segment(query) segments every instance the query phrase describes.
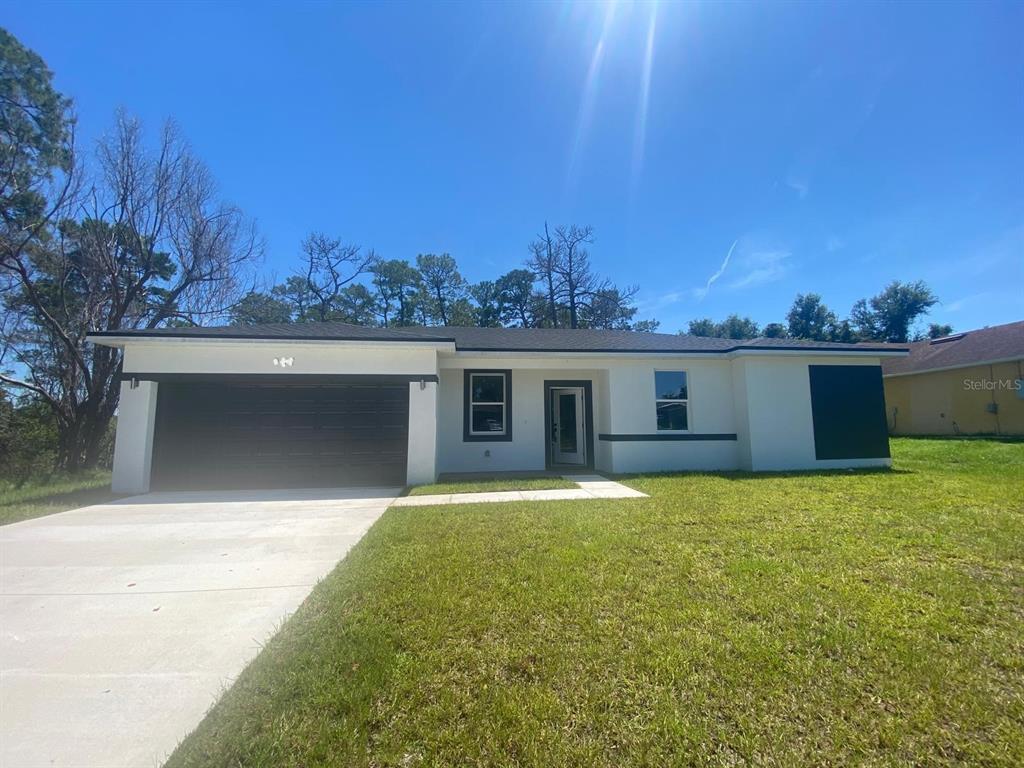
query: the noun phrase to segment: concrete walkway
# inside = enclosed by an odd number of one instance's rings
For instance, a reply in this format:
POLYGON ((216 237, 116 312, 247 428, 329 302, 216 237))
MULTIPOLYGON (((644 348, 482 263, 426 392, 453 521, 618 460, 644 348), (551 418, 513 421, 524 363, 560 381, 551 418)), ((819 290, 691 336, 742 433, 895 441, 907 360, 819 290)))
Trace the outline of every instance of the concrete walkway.
POLYGON ((485 503, 519 501, 537 501, 631 498, 648 497, 643 493, 596 474, 594 475, 565 475, 565 479, 575 482, 580 488, 571 489, 533 490, 446 494, 401 497, 394 500, 392 506, 404 507, 455 504, 485 503))
POLYGON ((383 513, 400 488, 213 493, 149 494, 0 527, 0 767, 73 766, 77 768, 149 768, 160 765, 286 618, 383 513))

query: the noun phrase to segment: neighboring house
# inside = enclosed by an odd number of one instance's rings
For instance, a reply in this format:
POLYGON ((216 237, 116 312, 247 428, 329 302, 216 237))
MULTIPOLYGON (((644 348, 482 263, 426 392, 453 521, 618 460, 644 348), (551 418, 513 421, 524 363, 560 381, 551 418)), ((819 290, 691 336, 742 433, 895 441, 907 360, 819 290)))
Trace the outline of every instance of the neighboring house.
POLYGON ((909 344, 910 355, 901 359, 890 359, 883 362, 887 415, 891 434, 906 435, 943 435, 966 434, 1024 435, 1024 321, 1021 321, 909 344))
POLYGON ((880 358, 906 355, 906 349, 771 339, 744 341, 621 331, 478 328, 369 328, 329 323, 95 333, 91 342, 125 349, 114 464, 114 489, 122 493, 155 489, 418 484, 433 481, 439 473, 590 469, 615 473, 676 470, 796 470, 889 465, 880 358))

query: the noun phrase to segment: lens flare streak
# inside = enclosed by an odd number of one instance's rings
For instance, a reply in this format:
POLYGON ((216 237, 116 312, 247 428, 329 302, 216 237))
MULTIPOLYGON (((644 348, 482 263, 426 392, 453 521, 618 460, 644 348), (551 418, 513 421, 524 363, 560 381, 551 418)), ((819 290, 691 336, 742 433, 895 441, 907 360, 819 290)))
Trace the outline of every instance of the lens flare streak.
POLYGON ((631 195, 635 192, 643 166, 645 149, 647 122, 649 106, 651 78, 652 74, 657 17, 657 3, 652 3, 648 25, 645 48, 639 101, 635 124, 631 173, 631 195))
POLYGON ((614 15, 616 2, 608 2, 600 36, 595 46, 585 80, 569 162, 567 177, 567 188, 573 186, 580 152, 589 131, 593 116, 595 102, 600 83, 600 78, 606 43, 614 15))

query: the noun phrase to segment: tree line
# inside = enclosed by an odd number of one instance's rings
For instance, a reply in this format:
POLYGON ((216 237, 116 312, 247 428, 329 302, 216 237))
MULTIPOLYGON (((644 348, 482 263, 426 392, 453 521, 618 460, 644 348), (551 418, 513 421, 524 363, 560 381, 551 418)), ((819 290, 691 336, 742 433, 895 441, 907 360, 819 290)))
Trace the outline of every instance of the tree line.
POLYGON ((841 319, 823 301, 821 295, 814 293, 798 294, 786 316, 785 322, 772 322, 760 327, 753 319, 733 314, 719 322, 706 318, 691 320, 684 333, 741 340, 761 337, 798 339, 850 343, 874 341, 896 343, 938 338, 954 333, 951 325, 930 323, 925 331, 912 332, 913 324, 938 302, 938 298, 923 281, 908 282, 893 281, 878 294, 868 299, 860 299, 853 305, 849 317, 841 319))
POLYGON ((454 257, 447 253, 417 255, 415 261, 388 259, 322 233, 312 233, 302 242, 296 272, 268 290, 251 290, 228 312, 232 325, 336 320, 366 326, 392 327, 413 326, 470 326, 538 328, 589 328, 652 331, 659 326, 656 320, 636 320, 636 286, 621 288, 597 273, 591 264, 588 246, 594 242, 592 227, 571 225, 551 228, 545 223, 540 235, 528 244, 528 257, 521 266, 491 280, 471 284, 462 274, 454 257))

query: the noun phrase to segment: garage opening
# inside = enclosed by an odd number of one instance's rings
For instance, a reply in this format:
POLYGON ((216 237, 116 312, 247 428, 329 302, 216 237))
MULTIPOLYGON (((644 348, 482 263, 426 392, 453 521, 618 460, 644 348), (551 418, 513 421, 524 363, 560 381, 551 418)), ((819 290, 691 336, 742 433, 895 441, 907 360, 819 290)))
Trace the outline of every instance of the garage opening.
POLYGON ((326 385, 287 385, 260 383, 191 382, 185 383, 160 382, 158 392, 151 485, 156 490, 260 489, 390 485, 405 485, 407 462, 409 393, 408 383, 369 383, 326 385))

